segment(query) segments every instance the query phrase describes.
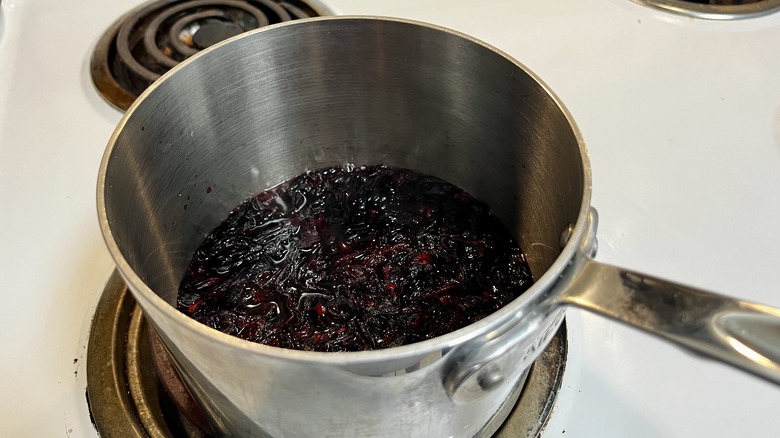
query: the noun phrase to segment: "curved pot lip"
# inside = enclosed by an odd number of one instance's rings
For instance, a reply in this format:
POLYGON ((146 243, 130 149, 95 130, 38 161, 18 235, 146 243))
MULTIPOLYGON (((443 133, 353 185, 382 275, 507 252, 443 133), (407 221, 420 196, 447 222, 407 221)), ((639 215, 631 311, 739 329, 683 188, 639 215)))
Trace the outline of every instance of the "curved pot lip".
POLYGON ((455 30, 425 22, 393 17, 350 15, 317 17, 276 24, 251 31, 231 38, 202 51, 170 70, 140 95, 121 119, 110 138, 100 164, 97 185, 97 205, 99 224, 107 247, 121 275, 125 280, 133 294, 161 313, 197 336, 204 336, 227 347, 243 350, 248 353, 286 360, 325 363, 334 365, 345 364, 355 365, 363 363, 392 360, 402 360, 428 354, 452 347, 501 327, 532 306, 545 299, 544 294, 557 280, 577 251, 580 242, 586 234, 587 220, 591 194, 591 168, 582 135, 572 116, 560 99, 541 78, 513 57, 493 46, 471 36, 455 30), (318 352, 294 350, 264 345, 241 339, 215 330, 188 317, 154 293, 129 265, 116 243, 108 221, 105 198, 106 172, 116 142, 128 120, 132 118, 134 113, 157 88, 180 70, 232 42, 288 26, 305 26, 311 21, 384 21, 423 27, 451 34, 468 40, 507 59, 532 78, 541 86, 565 116, 577 141, 583 168, 583 192, 579 212, 570 238, 555 261, 540 278, 522 295, 492 314, 472 324, 442 336, 411 344, 384 349, 353 352, 318 352))

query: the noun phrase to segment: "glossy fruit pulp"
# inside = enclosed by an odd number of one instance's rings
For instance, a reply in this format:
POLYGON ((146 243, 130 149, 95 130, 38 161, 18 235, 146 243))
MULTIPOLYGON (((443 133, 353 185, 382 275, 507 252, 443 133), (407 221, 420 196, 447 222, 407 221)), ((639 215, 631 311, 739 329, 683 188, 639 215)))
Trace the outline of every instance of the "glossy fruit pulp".
POLYGON ((180 286, 178 308, 187 315, 218 330, 254 342, 291 349, 322 351, 350 351, 379 349, 417 342, 451 332, 485 317, 515 299, 532 284, 532 278, 523 253, 506 227, 491 213, 488 206, 457 187, 438 178, 385 166, 342 166, 307 172, 244 202, 230 213, 227 219, 209 234, 197 251, 180 286))

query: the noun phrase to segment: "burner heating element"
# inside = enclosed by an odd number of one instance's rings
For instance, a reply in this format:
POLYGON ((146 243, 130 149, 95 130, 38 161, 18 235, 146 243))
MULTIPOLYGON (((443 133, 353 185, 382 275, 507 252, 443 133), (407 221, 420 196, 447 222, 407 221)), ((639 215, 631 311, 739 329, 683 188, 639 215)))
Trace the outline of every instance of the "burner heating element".
POLYGON ((94 83, 103 97, 119 109, 126 110, 139 95, 158 78, 179 63, 209 46, 244 32, 272 24, 298 19, 329 14, 323 7, 316 7, 299 0, 167 0, 159 1, 155 0, 127 13, 107 30, 96 47, 91 62, 91 72, 94 83))

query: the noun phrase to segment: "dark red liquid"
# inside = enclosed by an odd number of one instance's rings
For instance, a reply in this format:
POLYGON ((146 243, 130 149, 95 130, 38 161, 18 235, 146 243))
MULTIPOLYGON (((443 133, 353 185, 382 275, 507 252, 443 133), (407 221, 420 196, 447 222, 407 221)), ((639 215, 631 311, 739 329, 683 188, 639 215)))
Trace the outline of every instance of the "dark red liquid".
POLYGON ((451 332, 487 316, 520 295, 533 283, 525 258, 511 234, 490 211, 487 205, 441 179, 384 166, 352 168, 332 168, 309 172, 262 193, 240 205, 201 243, 180 285, 178 308, 189 316, 220 331, 258 343, 301 350, 344 351, 379 349, 417 342, 451 332))

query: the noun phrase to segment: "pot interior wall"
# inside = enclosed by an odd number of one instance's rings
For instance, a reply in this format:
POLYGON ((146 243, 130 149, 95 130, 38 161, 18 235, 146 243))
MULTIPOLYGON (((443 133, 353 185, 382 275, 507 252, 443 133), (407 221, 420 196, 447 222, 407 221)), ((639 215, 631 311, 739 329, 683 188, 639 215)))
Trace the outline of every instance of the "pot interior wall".
POLYGON ((105 201, 111 233, 127 262, 148 286, 170 303, 174 302, 181 276, 200 241, 241 201, 306 170, 341 164, 384 164, 412 169, 448 180, 488 203, 519 239, 538 278, 559 255, 558 237, 567 224, 577 220, 583 196, 583 163, 575 133, 565 115, 543 87, 515 63, 473 41, 451 33, 398 21, 328 19, 297 23, 244 36, 192 60, 164 79, 128 114, 116 136, 106 171, 105 201))

